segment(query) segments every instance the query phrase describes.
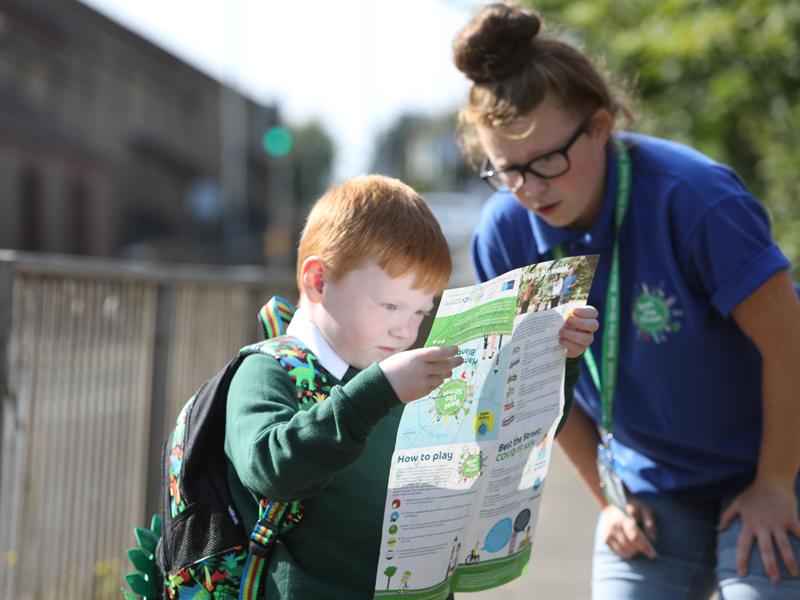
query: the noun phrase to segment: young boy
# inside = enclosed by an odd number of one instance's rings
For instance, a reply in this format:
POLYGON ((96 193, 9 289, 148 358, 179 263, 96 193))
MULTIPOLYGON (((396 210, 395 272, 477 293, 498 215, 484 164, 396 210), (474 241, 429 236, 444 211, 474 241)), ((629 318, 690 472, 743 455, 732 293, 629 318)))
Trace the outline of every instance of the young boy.
MULTIPOLYGON (((300 303, 287 332, 308 346, 323 367, 339 381, 325 398, 301 411, 292 380, 274 358, 260 354, 247 357, 234 375, 228 394, 225 449, 229 462, 229 483, 248 532, 257 519, 257 499, 264 496, 279 500, 304 499, 305 509, 302 523, 279 538, 267 566, 266 597, 277 599, 367 599, 373 596, 390 462, 403 404, 424 396, 437 387, 461 361, 456 347, 405 350, 415 341, 420 323, 433 307, 433 298, 445 288, 451 271, 450 251, 435 219, 423 201, 412 189, 395 179, 366 175, 333 187, 313 206, 299 243, 297 273, 300 303)), ((585 318, 577 317, 561 332, 569 353, 581 352, 591 341, 595 314, 585 318)))

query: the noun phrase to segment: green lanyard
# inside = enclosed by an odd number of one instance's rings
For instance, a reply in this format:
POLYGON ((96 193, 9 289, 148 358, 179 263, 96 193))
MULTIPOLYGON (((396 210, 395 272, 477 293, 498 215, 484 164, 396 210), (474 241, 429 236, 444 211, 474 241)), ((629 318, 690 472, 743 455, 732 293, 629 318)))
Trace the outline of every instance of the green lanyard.
MULTIPOLYGON (((614 143, 617 154, 618 178, 618 185, 615 209, 615 232, 613 250, 606 298, 604 335, 602 347, 602 384, 597 364, 589 347, 584 354, 585 362, 593 381, 601 396, 602 408, 602 426, 605 433, 611 434, 612 410, 617 380, 619 356, 620 307, 619 255, 619 234, 629 205, 630 197, 632 166, 629 154, 622 141, 615 138, 614 143)), ((562 258, 566 255, 563 246, 558 245, 553 248, 553 257, 562 258)))

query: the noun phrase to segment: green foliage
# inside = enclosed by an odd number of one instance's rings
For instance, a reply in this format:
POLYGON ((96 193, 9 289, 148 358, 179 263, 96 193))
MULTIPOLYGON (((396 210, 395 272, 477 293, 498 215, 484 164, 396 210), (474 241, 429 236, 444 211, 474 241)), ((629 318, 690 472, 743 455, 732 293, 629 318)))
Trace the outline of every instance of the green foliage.
POLYGON ((387 578, 387 591, 389 588, 390 582, 392 577, 396 574, 397 570, 397 566, 390 566, 385 569, 384 574, 387 578))
POLYGON ((407 113, 401 115, 382 132, 376 140, 370 170, 401 179, 419 192, 458 190, 475 181, 475 174, 463 158, 459 150, 455 135, 457 119, 455 113, 448 113, 435 117, 407 113))
POLYGON ((583 43, 588 53, 603 57, 610 72, 634 82, 640 101, 640 130, 691 145, 735 169, 771 213, 775 237, 800 274, 800 204, 797 200, 800 183, 800 2, 794 0, 545 0, 522 2, 539 10, 548 22, 583 43))
POLYGON ((293 162, 293 188, 295 192, 295 202, 302 207, 308 207, 321 195, 329 185, 335 152, 334 144, 330 136, 320 123, 312 120, 293 129, 295 144, 293 162))

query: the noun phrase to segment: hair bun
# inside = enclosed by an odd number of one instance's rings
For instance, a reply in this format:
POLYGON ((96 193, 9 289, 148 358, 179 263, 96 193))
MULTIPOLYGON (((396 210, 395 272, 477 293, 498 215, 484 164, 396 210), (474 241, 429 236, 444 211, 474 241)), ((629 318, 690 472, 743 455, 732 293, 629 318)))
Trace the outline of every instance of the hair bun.
POLYGON ((486 6, 463 28, 457 34, 453 43, 453 58, 455 66, 476 84, 501 80, 518 72, 524 68, 531 58, 531 43, 541 29, 541 19, 535 11, 499 3, 486 6))

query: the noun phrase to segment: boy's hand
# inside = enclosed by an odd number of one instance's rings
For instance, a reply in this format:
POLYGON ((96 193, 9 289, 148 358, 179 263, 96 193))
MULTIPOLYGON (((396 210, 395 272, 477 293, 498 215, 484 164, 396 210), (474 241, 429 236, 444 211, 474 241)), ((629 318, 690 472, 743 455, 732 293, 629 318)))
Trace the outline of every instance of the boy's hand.
POLYGON ((432 347, 410 350, 393 355, 381 361, 379 365, 390 384, 399 398, 404 404, 425 396, 438 387, 444 380, 452 374, 452 369, 463 363, 463 359, 457 355, 458 346, 432 347))
POLYGON ((590 346, 594 338, 594 332, 598 330, 599 326, 597 309, 591 306, 575 307, 567 317, 563 326, 559 333, 561 345, 565 347, 569 358, 573 358, 581 356, 586 349, 590 346))

